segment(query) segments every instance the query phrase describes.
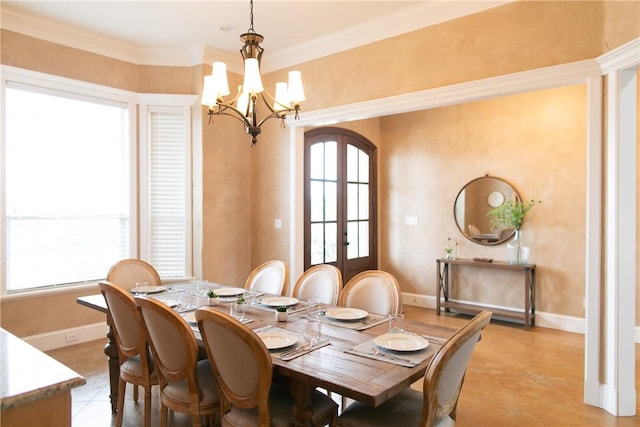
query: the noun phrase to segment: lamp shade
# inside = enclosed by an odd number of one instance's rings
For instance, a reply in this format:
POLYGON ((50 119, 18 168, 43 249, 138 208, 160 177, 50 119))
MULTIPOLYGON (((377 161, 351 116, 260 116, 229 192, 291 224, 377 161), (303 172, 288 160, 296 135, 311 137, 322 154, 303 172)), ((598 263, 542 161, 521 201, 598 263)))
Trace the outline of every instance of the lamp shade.
POLYGON ((207 75, 204 77, 203 92, 201 102, 202 105, 206 105, 212 107, 216 105, 217 101, 216 91, 215 86, 212 75, 207 75))
POLYGON ((245 70, 243 86, 243 92, 255 94, 263 92, 264 89, 262 84, 260 72, 258 59, 254 58, 246 58, 245 61, 245 70))
POLYGON ((273 107, 274 111, 280 111, 285 110, 290 108, 290 104, 289 100, 287 84, 284 82, 277 82, 276 85, 275 97, 273 107))
POLYGON ((226 64, 222 62, 214 62, 212 65, 212 74, 216 90, 217 90, 217 97, 228 96, 230 93, 227 76, 226 68, 226 64))
POLYGON ((301 76, 301 72, 297 71, 289 71, 289 79, 288 90, 289 100, 291 103, 298 104, 305 100, 305 96, 301 76))

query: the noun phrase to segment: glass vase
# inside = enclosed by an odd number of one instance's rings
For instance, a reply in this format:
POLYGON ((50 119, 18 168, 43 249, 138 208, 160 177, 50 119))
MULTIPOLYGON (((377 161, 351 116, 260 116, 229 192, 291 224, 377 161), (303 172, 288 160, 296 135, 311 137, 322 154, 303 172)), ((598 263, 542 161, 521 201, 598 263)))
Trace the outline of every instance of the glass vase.
POLYGON ((507 243, 507 255, 508 263, 513 264, 522 264, 522 246, 524 246, 522 242, 521 231, 520 229, 515 229, 513 238, 507 243))

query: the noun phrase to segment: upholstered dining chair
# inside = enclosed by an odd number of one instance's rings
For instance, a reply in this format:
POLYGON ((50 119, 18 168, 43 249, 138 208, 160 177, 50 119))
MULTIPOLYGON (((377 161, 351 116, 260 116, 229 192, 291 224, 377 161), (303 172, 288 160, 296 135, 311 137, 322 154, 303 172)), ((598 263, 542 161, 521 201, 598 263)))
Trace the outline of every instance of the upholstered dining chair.
MULTIPOLYGON (((220 389, 222 426, 272 426, 277 427, 292 426, 294 421, 292 409, 295 401, 286 385, 273 383, 272 362, 271 355, 262 340, 249 328, 230 316, 210 308, 200 308, 194 313, 205 344, 207 354, 220 389)), ((311 420, 314 426, 336 425, 337 415, 337 404, 327 396, 314 390, 311 394, 311 403, 313 410, 311 420)))
MULTIPOLYGON (((158 376, 151 358, 142 322, 140 318, 133 298, 129 292, 108 281, 101 281, 99 285, 100 290, 105 299, 111 319, 111 324, 119 354, 120 372, 118 392, 116 426, 122 426, 126 383, 132 384, 136 392, 138 386, 142 386, 144 390, 144 426, 149 427, 151 422, 151 387, 158 384, 158 376)), ((138 398, 137 393, 134 392, 134 402, 138 398)))
POLYGON ((387 272, 379 270, 368 270, 358 274, 349 280, 340 294, 338 304, 340 306, 358 308, 377 314, 396 314, 402 312, 402 298, 399 285, 395 277, 391 274, 387 272))
POLYGON ((343 286, 341 271, 335 266, 327 264, 321 264, 310 267, 297 279, 291 296, 302 300, 317 299, 326 304, 336 305, 338 301, 338 297, 343 286))
POLYGON ((207 359, 198 361, 198 347, 195 336, 187 322, 177 313, 164 303, 147 297, 134 297, 135 302, 143 322, 154 360, 158 370, 161 410, 160 423, 162 427, 167 426, 168 410, 191 414, 193 426, 201 426, 201 417, 209 417, 213 424, 217 424, 220 410, 220 398, 218 388, 207 359))
POLYGON ((457 405, 468 363, 482 331, 490 321, 493 313, 483 310, 446 341, 434 355, 428 365, 424 377, 422 392, 408 387, 383 404, 375 408, 356 402, 348 406, 339 417, 338 425, 344 427, 378 427, 396 425, 399 419, 404 426, 439 427, 455 425, 457 405))
POLYGON ((149 285, 156 286, 161 284, 160 276, 154 267, 145 261, 138 259, 124 259, 117 262, 112 266, 107 274, 106 280, 116 284, 125 289, 130 289, 134 288, 137 282, 148 282, 149 285))
POLYGON ((248 289, 276 295, 285 295, 288 289, 288 267, 284 262, 277 260, 272 260, 264 263, 254 269, 247 278, 245 284, 245 289, 248 289))

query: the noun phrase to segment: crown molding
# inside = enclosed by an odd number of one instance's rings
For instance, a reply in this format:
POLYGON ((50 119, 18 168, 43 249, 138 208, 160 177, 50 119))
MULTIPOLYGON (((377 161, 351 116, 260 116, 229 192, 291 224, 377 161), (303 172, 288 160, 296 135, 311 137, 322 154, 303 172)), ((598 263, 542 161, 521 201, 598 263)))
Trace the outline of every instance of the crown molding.
POLYGON ((586 82, 588 78, 601 75, 601 70, 597 61, 593 59, 484 79, 394 96, 307 112, 302 112, 299 121, 289 117, 286 122, 291 127, 328 125, 347 120, 351 121, 417 111, 512 94, 582 83, 586 82))
MULTIPOLYGON (((3 4, 0 28, 29 36, 139 65, 178 66, 191 66, 210 63, 217 59, 227 63, 228 70, 239 74, 243 73, 243 65, 236 51, 225 51, 209 46, 195 46, 185 49, 146 49, 140 46, 119 41, 88 31, 66 26, 3 4)), ((449 20, 476 13, 509 3, 516 0, 493 0, 491 1, 442 1, 421 3, 415 7, 405 9, 359 26, 350 27, 338 33, 319 39, 276 52, 269 52, 261 65, 263 72, 269 72, 395 36, 449 20)))
POLYGON ((604 75, 612 71, 636 67, 640 66, 640 38, 635 39, 617 48, 598 57, 597 60, 604 75))

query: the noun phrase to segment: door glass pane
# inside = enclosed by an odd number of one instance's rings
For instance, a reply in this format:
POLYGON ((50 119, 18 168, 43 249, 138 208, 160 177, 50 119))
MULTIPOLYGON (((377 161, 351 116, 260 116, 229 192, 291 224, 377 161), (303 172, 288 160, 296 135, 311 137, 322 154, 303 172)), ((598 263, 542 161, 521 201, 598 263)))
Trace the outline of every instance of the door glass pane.
POLYGON ((369 156, 363 151, 359 149, 359 181, 365 183, 369 183, 369 156))
POLYGON ((311 146, 310 151, 310 177, 313 179, 324 179, 324 143, 316 143, 311 146))
POLYGON ((324 206, 323 183, 322 181, 310 181, 310 205, 311 221, 314 222, 322 221, 324 217, 323 216, 324 206))
POLYGON ((324 263, 324 224, 319 223, 317 224, 311 224, 311 249, 310 247, 311 255, 311 263, 312 265, 324 263))
POLYGON ((334 221, 333 223, 325 223, 325 250, 324 263, 335 262, 337 261, 337 225, 334 221))
POLYGON ((337 180, 337 141, 325 141, 325 174, 324 178, 328 180, 337 180))
POLYGON ((358 232, 358 222, 349 222, 347 225, 348 240, 349 244, 347 247, 347 259, 353 259, 358 258, 358 243, 359 239, 358 232))
POLYGON ((369 221, 359 221, 359 238, 358 242, 359 254, 360 257, 365 257, 369 255, 369 221))
POLYGON ((368 194, 369 188, 368 184, 359 184, 359 193, 358 197, 359 197, 358 203, 359 207, 358 219, 365 220, 369 218, 369 201, 368 194))
POLYGON ((325 182, 325 193, 324 197, 325 203, 325 221, 337 221, 337 197, 336 193, 337 185, 335 182, 325 182))
POLYGON ((356 182, 358 179, 358 151, 359 151, 356 147, 352 145, 347 145, 347 181, 352 182, 356 182))
POLYGON ((347 184, 347 220, 358 220, 358 184, 347 184))

